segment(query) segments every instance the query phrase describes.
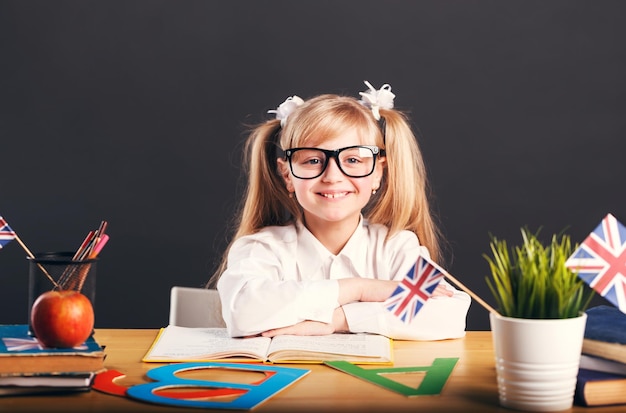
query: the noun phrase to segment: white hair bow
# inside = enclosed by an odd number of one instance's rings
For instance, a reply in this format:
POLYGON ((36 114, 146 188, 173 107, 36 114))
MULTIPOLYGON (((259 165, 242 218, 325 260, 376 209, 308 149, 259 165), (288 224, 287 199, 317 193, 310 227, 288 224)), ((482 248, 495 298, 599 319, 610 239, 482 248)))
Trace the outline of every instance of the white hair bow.
POLYGON ((281 104, 280 104, 276 110, 269 110, 268 113, 276 113, 276 119, 280 120, 281 127, 284 127, 287 119, 290 114, 298 107, 304 103, 303 99, 295 95, 290 97, 289 97, 281 104))
POLYGON ((363 81, 370 90, 359 93, 362 98, 360 102, 371 110, 376 120, 380 120, 380 116, 379 109, 392 109, 394 106, 394 101, 395 95, 391 91, 391 87, 389 84, 385 84, 377 91, 368 81, 363 81))

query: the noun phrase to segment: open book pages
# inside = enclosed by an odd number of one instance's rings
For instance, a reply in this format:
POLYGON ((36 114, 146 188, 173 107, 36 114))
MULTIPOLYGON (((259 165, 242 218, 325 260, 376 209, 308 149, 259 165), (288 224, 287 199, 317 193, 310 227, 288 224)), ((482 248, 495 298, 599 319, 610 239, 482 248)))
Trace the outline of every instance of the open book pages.
POLYGON ((248 362, 255 361, 274 363, 319 363, 332 360, 340 360, 363 364, 375 363, 380 364, 391 364, 393 360, 392 341, 388 337, 371 334, 336 334, 321 336, 302 336, 286 335, 269 338, 265 337, 235 338, 230 337, 225 328, 190 328, 171 325, 162 329, 144 358, 143 362, 161 362, 238 361, 248 362))

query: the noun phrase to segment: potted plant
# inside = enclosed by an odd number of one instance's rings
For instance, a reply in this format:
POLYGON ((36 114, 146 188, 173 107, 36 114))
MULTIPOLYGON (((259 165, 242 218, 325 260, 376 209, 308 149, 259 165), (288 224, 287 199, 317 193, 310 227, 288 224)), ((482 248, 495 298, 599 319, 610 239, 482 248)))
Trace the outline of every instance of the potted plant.
POLYGON ((500 402, 503 406, 528 411, 554 411, 567 409, 572 406, 586 320, 585 310, 588 306, 594 293, 575 272, 566 267, 565 262, 575 250, 568 235, 552 236, 549 243, 543 244, 539 238, 539 231, 532 233, 526 228, 522 228, 522 245, 509 248, 506 241, 491 237, 491 256, 484 255, 489 264, 492 277, 486 277, 487 284, 497 303, 498 312, 490 312, 490 320, 495 351, 500 402))

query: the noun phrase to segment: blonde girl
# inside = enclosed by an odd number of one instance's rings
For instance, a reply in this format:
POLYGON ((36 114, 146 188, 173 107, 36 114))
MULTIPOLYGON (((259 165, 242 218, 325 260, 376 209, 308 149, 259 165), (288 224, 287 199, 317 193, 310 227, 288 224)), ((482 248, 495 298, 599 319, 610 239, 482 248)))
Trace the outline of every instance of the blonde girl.
POLYGON ((394 95, 388 84, 377 90, 366 82, 369 90, 362 92, 360 101, 351 97, 326 94, 304 101, 297 96, 290 97, 274 111, 276 119, 269 120, 253 129, 246 143, 244 164, 247 168, 248 184, 238 216, 235 235, 214 278, 222 301, 222 312, 230 334, 236 336, 293 334, 316 335, 338 332, 365 332, 381 334, 397 339, 435 340, 463 336, 470 297, 443 281, 410 324, 403 323, 382 306, 421 254, 437 261, 441 259, 440 236, 430 211, 425 167, 417 141, 404 114, 393 108, 394 95))

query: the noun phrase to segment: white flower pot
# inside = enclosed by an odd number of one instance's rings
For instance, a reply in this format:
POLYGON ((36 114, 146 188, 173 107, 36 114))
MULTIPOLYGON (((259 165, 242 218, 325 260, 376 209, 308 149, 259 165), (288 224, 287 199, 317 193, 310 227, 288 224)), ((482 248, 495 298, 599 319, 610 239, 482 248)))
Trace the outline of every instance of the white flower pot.
POLYGON ((553 411, 566 410, 572 407, 587 315, 583 312, 580 317, 564 319, 526 319, 505 317, 490 313, 490 320, 496 360, 496 369, 500 404, 505 407, 527 411, 553 411))

